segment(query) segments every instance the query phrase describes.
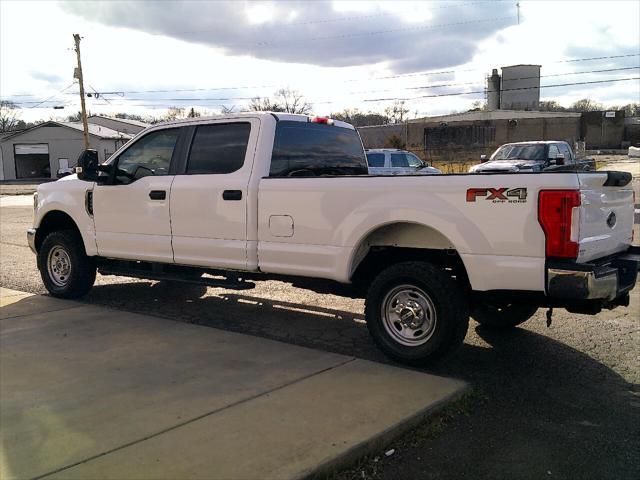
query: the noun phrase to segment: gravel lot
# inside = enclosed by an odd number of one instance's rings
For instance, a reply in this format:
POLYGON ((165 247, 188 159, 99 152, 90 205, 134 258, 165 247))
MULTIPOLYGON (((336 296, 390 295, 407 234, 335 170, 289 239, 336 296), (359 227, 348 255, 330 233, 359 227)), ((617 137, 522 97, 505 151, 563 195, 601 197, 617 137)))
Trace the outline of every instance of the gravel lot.
MULTIPOLYGON (((338 478, 474 478, 583 478, 640 479, 640 287, 632 291, 632 305, 592 317, 556 311, 551 328, 546 328, 542 309, 521 328, 497 335, 472 322, 463 347, 445 362, 429 369, 431 373, 465 379, 479 392, 468 407, 428 434, 422 428, 395 442, 395 454, 368 459, 361 465, 337 474, 338 478)), ((97 286, 83 301, 131 311, 137 311, 356 356, 380 362, 387 362, 370 341, 363 319, 363 301, 320 294, 275 281, 258 282, 254 290, 238 292, 189 285, 177 290, 158 283, 123 278, 98 276, 97 286)), ((36 293, 44 293, 34 258, 26 244, 25 231, 33 220, 31 207, 0 207, 0 285, 36 293)))

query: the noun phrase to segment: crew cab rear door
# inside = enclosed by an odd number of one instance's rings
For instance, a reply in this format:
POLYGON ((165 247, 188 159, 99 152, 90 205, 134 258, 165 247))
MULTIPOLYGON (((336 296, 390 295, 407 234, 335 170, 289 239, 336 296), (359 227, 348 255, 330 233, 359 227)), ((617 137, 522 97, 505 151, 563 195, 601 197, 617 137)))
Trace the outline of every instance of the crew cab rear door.
POLYGON ((259 118, 244 118, 208 121, 189 127, 187 154, 173 182, 171 192, 171 216, 172 244, 175 262, 179 264, 244 270, 247 264, 247 223, 248 185, 253 165, 259 129, 259 118))

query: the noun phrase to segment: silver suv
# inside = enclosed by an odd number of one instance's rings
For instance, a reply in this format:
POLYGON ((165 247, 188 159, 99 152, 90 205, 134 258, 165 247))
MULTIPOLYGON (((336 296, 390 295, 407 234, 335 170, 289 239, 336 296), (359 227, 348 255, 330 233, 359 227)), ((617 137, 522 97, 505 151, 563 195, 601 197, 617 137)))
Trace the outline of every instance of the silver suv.
POLYGON ((396 149, 369 149, 365 150, 368 164, 368 170, 370 175, 398 175, 421 174, 439 174, 442 172, 436 168, 429 166, 416 155, 408 151, 396 149))

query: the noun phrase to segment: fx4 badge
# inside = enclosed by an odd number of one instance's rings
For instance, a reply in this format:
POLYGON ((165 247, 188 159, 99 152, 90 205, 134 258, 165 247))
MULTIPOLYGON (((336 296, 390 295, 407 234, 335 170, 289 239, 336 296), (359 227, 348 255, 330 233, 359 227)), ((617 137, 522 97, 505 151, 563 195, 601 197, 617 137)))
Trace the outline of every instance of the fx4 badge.
POLYGON ((508 187, 501 188, 471 188, 466 191, 466 202, 476 202, 476 198, 492 201, 492 203, 526 203, 527 193, 527 188, 520 188, 508 189, 508 187))

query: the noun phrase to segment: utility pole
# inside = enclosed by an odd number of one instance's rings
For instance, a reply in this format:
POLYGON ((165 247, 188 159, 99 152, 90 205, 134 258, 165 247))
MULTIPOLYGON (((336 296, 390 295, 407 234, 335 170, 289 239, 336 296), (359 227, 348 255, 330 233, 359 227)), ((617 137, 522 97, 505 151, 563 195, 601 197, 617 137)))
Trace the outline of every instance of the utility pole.
POLYGON ((520 23, 520 3, 518 2, 516 3, 517 11, 517 16, 518 26, 520 23))
POLYGON ((81 106, 81 111, 83 126, 83 132, 85 149, 89 149, 89 139, 88 126, 85 102, 85 95, 83 81, 83 75, 81 62, 80 45, 81 38, 79 34, 73 34, 75 45, 75 49, 77 57, 77 68, 74 77, 78 79, 79 83, 81 106))

